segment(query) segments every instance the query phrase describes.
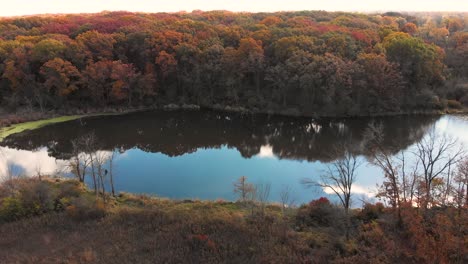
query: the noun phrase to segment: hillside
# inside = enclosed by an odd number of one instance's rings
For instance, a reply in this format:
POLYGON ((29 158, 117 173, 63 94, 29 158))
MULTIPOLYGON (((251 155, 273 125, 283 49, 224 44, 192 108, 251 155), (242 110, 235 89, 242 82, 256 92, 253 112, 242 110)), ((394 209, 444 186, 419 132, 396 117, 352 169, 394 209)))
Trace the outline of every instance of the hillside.
POLYGON ((260 112, 315 116, 369 115, 452 109, 460 109, 468 104, 466 53, 468 46, 466 14, 462 13, 367 14, 315 11, 264 13, 234 13, 226 11, 183 13, 155 13, 105 12, 96 14, 31 16, 0 19, 0 102, 6 112, 25 111, 73 111, 107 107, 114 108, 153 107, 170 104, 191 104, 211 108, 230 108, 260 112))

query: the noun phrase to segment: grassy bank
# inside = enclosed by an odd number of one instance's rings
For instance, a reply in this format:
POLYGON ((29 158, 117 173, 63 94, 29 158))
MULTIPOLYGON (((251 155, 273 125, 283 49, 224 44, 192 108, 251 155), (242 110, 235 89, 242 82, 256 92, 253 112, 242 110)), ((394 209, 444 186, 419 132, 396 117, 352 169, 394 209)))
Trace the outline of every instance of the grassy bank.
POLYGON ((69 121, 84 117, 86 115, 74 115, 72 116, 64 116, 46 119, 15 124, 0 129, 0 142, 5 138, 10 135, 23 132, 23 131, 37 129, 51 124, 69 121))
POLYGON ((117 115, 140 111, 149 110, 147 109, 110 109, 107 108, 103 109, 98 109, 90 110, 85 112, 77 110, 75 111, 70 111, 72 114, 61 115, 60 113, 51 113, 41 114, 24 112, 20 113, 5 115, 7 114, 0 115, 0 143, 5 138, 13 134, 20 133, 24 131, 37 129, 48 125, 75 120, 81 118, 95 116, 117 115))
POLYGON ((115 196, 97 196, 76 180, 40 179, 16 179, 0 184, 0 263, 466 263, 468 255, 466 210, 438 209, 430 212, 432 216, 425 221, 414 207, 402 211, 402 223, 397 223, 393 211, 380 204, 370 204, 351 212, 350 240, 345 240, 344 233, 343 210, 322 198, 296 208, 290 208, 283 211, 279 205, 245 202, 170 200, 140 195, 122 194, 115 196))

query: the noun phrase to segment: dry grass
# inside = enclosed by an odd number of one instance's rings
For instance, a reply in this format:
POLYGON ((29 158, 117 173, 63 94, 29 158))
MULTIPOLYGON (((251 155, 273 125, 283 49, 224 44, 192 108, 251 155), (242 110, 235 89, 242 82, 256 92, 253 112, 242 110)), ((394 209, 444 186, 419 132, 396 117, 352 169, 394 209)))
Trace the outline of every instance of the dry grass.
MULTIPOLYGON (((75 208, 78 204, 68 206, 64 211, 56 211, 12 222, 0 224, 0 263, 301 263, 305 261, 308 250, 300 238, 279 215, 279 207, 270 207, 266 216, 251 215, 249 210, 241 204, 220 201, 216 202, 196 201, 174 201, 126 194, 110 200, 105 206, 105 214, 95 217, 89 217, 87 211, 95 209, 85 205, 78 214, 75 208)), ((66 182, 49 181, 54 190, 61 190, 60 186, 66 182)), ((95 198, 84 190, 80 198, 91 200, 95 198)))
POLYGON ((149 209, 127 208, 119 208, 103 218, 86 221, 77 221, 63 213, 49 214, 43 216, 6 224, 0 226, 0 263, 122 263, 301 263, 307 252, 299 242, 299 238, 274 218, 265 218, 248 221, 240 215, 219 207, 210 208, 202 206, 198 209, 188 209, 176 204, 172 206, 166 205, 149 209))
POLYGON ((40 181, 36 179, 19 179, 0 185, 0 263, 428 263, 433 260, 437 263, 466 263, 467 217, 466 211, 459 211, 452 209, 434 211, 428 223, 414 207, 404 211, 403 226, 398 226, 393 211, 380 205, 368 205, 362 210, 356 210, 352 219, 351 239, 345 242, 341 220, 343 212, 337 207, 320 199, 282 216, 280 207, 276 205, 267 205, 264 210, 251 211, 251 204, 220 201, 177 201, 138 195, 122 194, 116 197, 107 197, 104 203, 77 181, 47 179, 40 181), (6 201, 14 201, 21 214, 13 218, 1 217, 16 210, 5 210, 6 201))

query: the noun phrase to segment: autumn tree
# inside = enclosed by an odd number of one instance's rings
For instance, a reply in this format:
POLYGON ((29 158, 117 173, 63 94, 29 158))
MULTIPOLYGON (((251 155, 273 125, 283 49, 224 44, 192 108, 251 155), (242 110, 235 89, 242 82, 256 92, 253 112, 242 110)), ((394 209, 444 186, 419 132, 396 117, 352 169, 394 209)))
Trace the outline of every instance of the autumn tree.
POLYGON ((76 37, 76 41, 83 47, 87 53, 89 57, 95 61, 102 60, 113 60, 113 52, 115 41, 112 35, 108 34, 104 34, 94 30, 90 30, 81 34, 76 37))
POLYGON ((174 55, 175 54, 172 54, 168 53, 164 50, 159 53, 155 59, 155 63, 157 67, 157 73, 158 71, 157 77, 158 79, 165 88, 166 91, 169 87, 170 88, 168 84, 168 79, 176 73, 177 67, 177 61, 174 55))
POLYGON ((83 73, 86 82, 90 84, 89 89, 93 99, 96 103, 100 102, 111 103, 109 102, 117 103, 126 99, 128 104, 130 105, 132 101, 132 88, 137 80, 138 75, 132 65, 123 63, 120 61, 112 61, 104 60, 89 64, 83 73))
POLYGON ((212 103, 215 101, 215 93, 216 89, 220 86, 222 81, 221 76, 223 72, 222 63, 222 59, 224 52, 224 47, 218 43, 217 43, 201 51, 200 57, 201 63, 200 67, 201 67, 200 71, 203 73, 200 77, 203 86, 209 87, 209 97, 212 103))
POLYGON ((38 105, 41 111, 43 111, 45 106, 45 98, 36 80, 35 74, 31 60, 31 52, 33 45, 29 43, 22 43, 18 41, 8 41, 0 45, 0 56, 2 60, 2 65, 0 75, 3 81, 2 86, 2 90, 10 95, 5 102, 15 107, 21 104, 25 105, 32 110, 33 105, 38 105))
POLYGON ((132 104, 133 94, 133 90, 137 83, 138 74, 132 64, 125 64, 120 61, 112 61, 112 68, 110 77, 112 81, 112 86, 110 95, 113 100, 119 102, 117 101, 127 100, 129 106, 133 105, 132 104))
POLYGON ((358 112, 368 111, 371 112, 391 112, 400 110, 401 99, 403 95, 404 81, 398 69, 398 65, 390 63, 384 55, 362 53, 359 54, 355 63, 357 66, 352 73, 354 82, 353 87, 353 97, 356 105, 361 107, 358 112))
POLYGON ((245 38, 240 40, 240 45, 237 50, 236 59, 238 62, 240 67, 239 70, 244 74, 248 76, 249 74, 252 75, 254 81, 256 92, 258 97, 260 97, 260 88, 264 66, 264 53, 262 45, 260 41, 257 41, 251 38, 245 38))
POLYGON ((176 51, 177 67, 177 73, 178 85, 181 91, 181 98, 185 100, 190 98, 191 96, 195 95, 195 100, 198 104, 201 98, 199 90, 197 89, 200 82, 201 74, 199 65, 199 61, 200 51, 197 47, 193 45, 188 43, 183 43, 185 44, 180 44, 175 47, 176 51))
POLYGON ((81 77, 81 74, 78 69, 69 62, 59 58, 55 58, 46 62, 40 69, 40 73, 45 81, 43 85, 47 92, 55 96, 62 97, 67 97, 78 89, 81 77))
POLYGON ((32 60, 36 61, 40 64, 42 64, 48 61, 58 57, 63 57, 66 46, 60 41, 52 39, 45 39, 41 41, 34 45, 31 52, 32 60))
POLYGON ((412 37, 405 33, 397 32, 389 35, 384 39, 383 44, 386 50, 387 58, 392 62, 398 63, 398 64, 403 75, 409 83, 419 89, 429 86, 430 87, 435 84, 439 84, 444 78, 443 70, 445 69, 442 61, 443 57, 443 51, 438 47, 432 44, 425 44, 422 40, 412 37))
POLYGON ((111 12, 89 15, 82 14, 8 19, 0 20, 0 97, 4 106, 38 108, 44 111, 51 107, 100 105, 125 106, 179 103, 195 104, 211 107, 237 106, 256 111, 310 115, 361 115, 371 113, 390 113, 402 111, 443 109, 447 98, 468 105, 468 97, 463 94, 463 77, 467 69, 464 59, 467 47, 465 24, 460 14, 428 14, 417 16, 392 12, 365 15, 319 12, 290 12, 266 14, 245 14, 216 11, 181 14, 140 14, 111 12))
POLYGON ((417 27, 414 23, 408 22, 410 23, 406 23, 402 28, 401 31, 409 34, 413 36, 417 33, 418 28, 417 27))

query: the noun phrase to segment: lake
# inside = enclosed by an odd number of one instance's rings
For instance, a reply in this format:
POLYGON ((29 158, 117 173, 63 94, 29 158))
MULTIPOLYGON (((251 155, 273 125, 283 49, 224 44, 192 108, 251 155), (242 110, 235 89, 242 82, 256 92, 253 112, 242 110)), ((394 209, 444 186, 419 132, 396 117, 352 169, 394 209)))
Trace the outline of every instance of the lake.
POLYGON ((20 175, 29 176, 39 174, 46 175, 59 174, 70 175, 67 164, 73 153, 72 141, 90 133, 94 134, 98 142, 95 147, 102 153, 115 153, 113 170, 116 190, 134 193, 142 193, 177 199, 215 199, 235 200, 237 196, 233 192, 233 184, 240 176, 246 176, 249 182, 256 184, 271 184, 270 201, 279 201, 280 191, 288 185, 297 204, 303 203, 322 196, 334 197, 320 188, 306 188, 300 183, 303 178, 317 179, 329 163, 342 157, 341 147, 345 144, 352 146, 352 150, 364 163, 359 167, 357 180, 353 188, 355 206, 359 206, 361 200, 372 200, 377 186, 384 179, 379 169, 367 164, 363 133, 370 122, 382 123, 385 131, 384 144, 394 152, 410 148, 424 137, 430 129, 456 137, 464 144, 468 144, 468 116, 458 115, 433 116, 423 115, 371 118, 318 119, 217 112, 201 110, 197 111, 153 111, 111 116, 91 117, 51 125, 38 129, 8 136, 0 145, 0 175, 20 175))

